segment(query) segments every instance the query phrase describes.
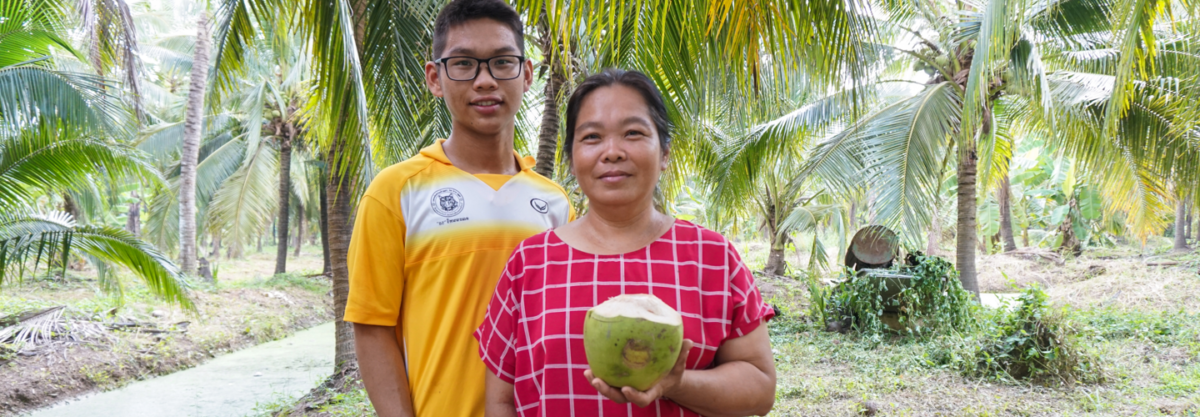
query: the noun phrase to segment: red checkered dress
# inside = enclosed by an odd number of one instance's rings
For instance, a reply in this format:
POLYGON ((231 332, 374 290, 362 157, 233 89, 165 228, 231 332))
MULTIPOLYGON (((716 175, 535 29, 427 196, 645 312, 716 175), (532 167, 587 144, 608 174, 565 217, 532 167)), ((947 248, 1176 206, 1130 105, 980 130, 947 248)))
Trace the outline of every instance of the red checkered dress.
POLYGON ((581 334, 587 310, 610 298, 625 293, 651 293, 682 313, 685 337, 696 343, 687 356, 687 369, 705 369, 712 366, 716 351, 725 340, 743 336, 774 315, 772 309, 764 304, 749 272, 731 243, 717 233, 679 219, 667 233, 643 249, 621 255, 594 255, 569 247, 552 230, 530 237, 516 248, 499 282, 482 325, 475 333, 484 363, 500 378, 514 385, 516 410, 522 416, 699 416, 669 400, 661 399, 646 408, 612 402, 598 393, 582 373, 588 367, 581 334))

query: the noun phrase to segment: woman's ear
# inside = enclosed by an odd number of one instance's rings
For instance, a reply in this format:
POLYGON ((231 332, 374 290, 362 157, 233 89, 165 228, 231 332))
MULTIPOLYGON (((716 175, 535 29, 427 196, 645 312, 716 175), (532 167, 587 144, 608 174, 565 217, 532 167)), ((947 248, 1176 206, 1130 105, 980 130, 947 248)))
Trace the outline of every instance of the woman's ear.
POLYGON ((660 164, 660 170, 665 171, 669 168, 670 154, 670 148, 668 147, 663 150, 662 155, 660 159, 661 163, 660 164))

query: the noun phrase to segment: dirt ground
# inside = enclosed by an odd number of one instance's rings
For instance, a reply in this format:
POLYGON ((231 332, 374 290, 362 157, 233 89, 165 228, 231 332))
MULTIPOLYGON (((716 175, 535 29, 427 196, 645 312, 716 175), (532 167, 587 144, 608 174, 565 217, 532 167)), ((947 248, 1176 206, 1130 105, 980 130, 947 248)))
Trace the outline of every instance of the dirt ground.
POLYGON ((250 254, 246 259, 222 262, 219 266, 218 284, 197 284, 192 293, 198 312, 189 313, 154 299, 134 279, 126 279, 128 286, 123 306, 98 291, 94 278, 84 271, 61 278, 26 279, 23 283, 0 288, 0 316, 64 305, 64 323, 75 328, 89 328, 90 332, 68 332, 34 348, 27 347, 19 353, 0 349, 0 415, 14 415, 98 390, 112 389, 133 381, 192 367, 221 354, 283 337, 333 319, 328 280, 322 276, 305 277, 321 269, 320 248, 306 247, 300 257, 290 259, 289 270, 298 273, 275 279, 268 279, 274 266, 273 250, 250 254))
POLYGON ((1056 259, 1047 252, 1039 252, 1035 255, 1023 254, 1000 254, 980 256, 978 265, 980 292, 1003 293, 1014 293, 1034 283, 1038 284, 1057 302, 1079 308, 1121 307, 1142 310, 1176 310, 1190 306, 1193 310, 1200 305, 1200 253, 1166 254, 1155 256, 1142 256, 1131 250, 1118 251, 1107 250, 1085 253, 1078 258, 1066 260, 1056 259))

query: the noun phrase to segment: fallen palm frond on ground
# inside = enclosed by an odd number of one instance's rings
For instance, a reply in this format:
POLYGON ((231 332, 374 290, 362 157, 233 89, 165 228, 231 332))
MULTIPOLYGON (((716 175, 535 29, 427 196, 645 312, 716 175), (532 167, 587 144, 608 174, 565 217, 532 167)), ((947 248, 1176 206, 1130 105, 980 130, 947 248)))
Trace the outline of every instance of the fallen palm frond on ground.
POLYGON ((97 323, 85 320, 76 320, 65 317, 66 306, 57 306, 44 309, 26 312, 18 315, 10 316, 0 320, 0 345, 18 354, 31 355, 40 347, 55 341, 62 341, 70 343, 79 342, 86 339, 103 335, 106 330, 103 326, 97 323))

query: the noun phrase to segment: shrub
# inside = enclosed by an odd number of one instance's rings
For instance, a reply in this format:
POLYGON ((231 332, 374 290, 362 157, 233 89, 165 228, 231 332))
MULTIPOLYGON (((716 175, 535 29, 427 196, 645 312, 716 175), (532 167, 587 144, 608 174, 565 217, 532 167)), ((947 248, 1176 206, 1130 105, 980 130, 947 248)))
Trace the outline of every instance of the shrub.
POLYGON ((981 336, 981 342, 973 345, 966 339, 959 339, 960 345, 943 352, 941 361, 950 363, 967 375, 1006 380, 1027 380, 1043 383, 1059 382, 1068 384, 1102 382, 1105 378, 1099 359, 1081 349, 1076 340, 1077 330, 1063 310, 1053 310, 1049 308, 1046 294, 1036 285, 1023 291, 1019 299, 1020 304, 1010 312, 998 314, 993 326, 981 336), (966 353, 961 355, 953 353, 965 349, 966 353))
POLYGON ((915 256, 911 265, 906 265, 895 268, 891 272, 914 276, 908 286, 900 290, 898 296, 886 299, 882 295, 887 285, 885 280, 872 278, 863 273, 844 272, 845 281, 831 290, 826 290, 810 283, 809 288, 813 300, 824 300, 823 304, 813 301, 814 308, 820 305, 831 330, 853 330, 872 335, 880 335, 891 328, 881 319, 887 309, 899 310, 898 325, 909 335, 924 337, 945 329, 967 330, 975 327, 974 311, 978 308, 971 294, 962 288, 957 272, 949 262, 942 258, 929 256, 915 256))

